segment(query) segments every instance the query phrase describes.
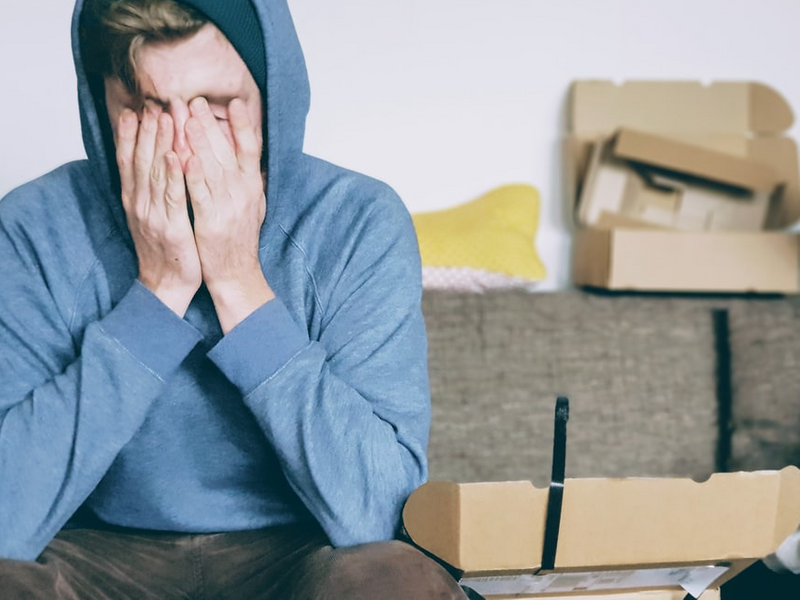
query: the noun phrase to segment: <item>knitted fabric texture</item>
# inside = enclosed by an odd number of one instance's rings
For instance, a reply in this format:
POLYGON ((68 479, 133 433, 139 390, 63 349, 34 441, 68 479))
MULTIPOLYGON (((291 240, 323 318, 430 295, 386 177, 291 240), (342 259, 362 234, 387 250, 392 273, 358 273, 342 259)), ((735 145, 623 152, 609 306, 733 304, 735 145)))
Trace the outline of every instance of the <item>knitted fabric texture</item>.
POLYGON ((266 73, 265 50, 263 36, 256 11, 250 0, 226 0, 222 2, 218 0, 180 0, 181 3, 189 6, 201 12, 223 32, 242 58, 255 80, 263 97, 266 95, 266 73))

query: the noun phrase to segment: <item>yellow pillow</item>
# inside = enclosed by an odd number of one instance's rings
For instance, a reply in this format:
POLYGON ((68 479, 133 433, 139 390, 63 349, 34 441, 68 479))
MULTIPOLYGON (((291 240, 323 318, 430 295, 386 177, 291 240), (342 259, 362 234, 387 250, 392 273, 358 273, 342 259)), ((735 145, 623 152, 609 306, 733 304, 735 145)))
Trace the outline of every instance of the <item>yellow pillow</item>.
POLYGON ((499 287, 527 287, 545 277, 546 271, 534 247, 535 236, 538 226, 539 200, 538 190, 528 185, 519 184, 500 187, 472 201, 449 209, 412 215, 418 238, 423 268, 423 286, 429 288, 475 291, 499 287))

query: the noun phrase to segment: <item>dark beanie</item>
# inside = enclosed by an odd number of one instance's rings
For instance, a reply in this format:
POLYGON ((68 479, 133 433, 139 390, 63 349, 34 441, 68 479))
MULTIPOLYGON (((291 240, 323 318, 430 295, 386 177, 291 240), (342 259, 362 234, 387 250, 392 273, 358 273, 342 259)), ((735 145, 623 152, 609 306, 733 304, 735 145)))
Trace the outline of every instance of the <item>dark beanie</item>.
POLYGON ((266 98, 266 64, 264 38, 257 13, 250 0, 177 0, 183 4, 189 6, 203 13, 227 38, 244 61, 260 90, 262 98, 266 98))

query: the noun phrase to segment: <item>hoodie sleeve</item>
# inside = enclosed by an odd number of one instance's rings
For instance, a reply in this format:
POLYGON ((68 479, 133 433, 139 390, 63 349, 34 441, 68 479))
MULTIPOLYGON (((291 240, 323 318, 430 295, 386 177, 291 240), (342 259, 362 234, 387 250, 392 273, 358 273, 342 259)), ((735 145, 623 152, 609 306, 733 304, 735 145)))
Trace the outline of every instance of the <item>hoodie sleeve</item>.
POLYGON ((402 506, 409 494, 427 478, 426 454, 430 420, 426 335, 421 309, 421 274, 417 242, 408 212, 403 208, 378 209, 363 223, 353 226, 349 248, 327 248, 327 252, 337 251, 339 267, 329 274, 333 289, 320 302, 324 313, 319 339, 309 340, 308 332, 294 321, 279 299, 267 303, 222 339, 208 355, 239 389, 279 457, 289 483, 337 547, 390 539, 396 535, 402 506), (281 351, 265 358, 264 344, 281 351))
POLYGON ((800 575, 800 528, 798 531, 788 536, 775 552, 764 558, 764 562, 771 570, 781 573, 790 572, 796 575, 800 575))
POLYGON ((0 558, 33 561, 98 484, 122 447, 133 437, 165 382, 200 338, 199 333, 157 300, 143 285, 135 283, 119 303, 101 319, 87 326, 77 342, 68 325, 76 299, 59 298, 45 276, 39 256, 43 250, 34 248, 29 235, 12 229, 7 220, 0 223, 0 401, 0 558))

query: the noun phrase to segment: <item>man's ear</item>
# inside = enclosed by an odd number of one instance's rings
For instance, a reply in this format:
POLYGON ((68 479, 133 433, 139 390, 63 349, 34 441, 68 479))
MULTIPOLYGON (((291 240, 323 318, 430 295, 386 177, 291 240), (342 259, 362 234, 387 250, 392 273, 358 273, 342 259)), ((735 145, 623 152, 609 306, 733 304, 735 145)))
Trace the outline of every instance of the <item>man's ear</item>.
POLYGON ((128 88, 118 77, 108 76, 103 79, 105 91, 106 104, 116 103, 132 109, 137 109, 139 102, 135 93, 128 88))

